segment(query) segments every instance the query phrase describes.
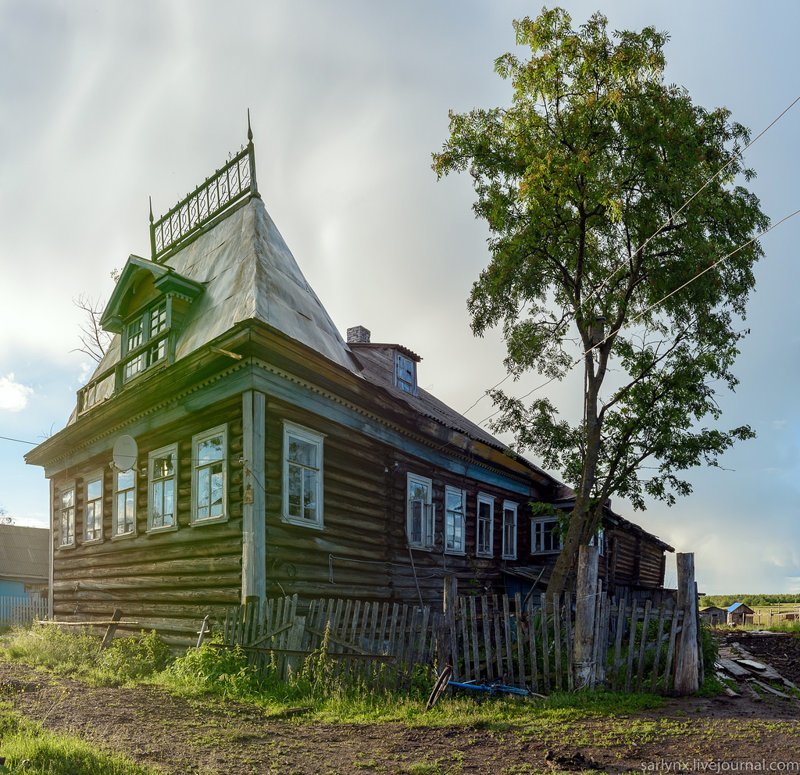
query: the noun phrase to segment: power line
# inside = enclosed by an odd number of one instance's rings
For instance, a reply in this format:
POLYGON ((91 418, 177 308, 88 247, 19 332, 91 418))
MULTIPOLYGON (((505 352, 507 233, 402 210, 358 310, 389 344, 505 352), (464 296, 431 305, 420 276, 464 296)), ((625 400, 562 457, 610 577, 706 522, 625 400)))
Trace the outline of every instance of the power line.
POLYGON ((13 438, 4 436, 0 436, 0 439, 13 442, 16 442, 32 446, 36 446, 39 442, 34 442, 13 438))
MULTIPOLYGON (((575 366, 583 362, 584 358, 622 330, 623 325, 633 325, 656 307, 685 288, 693 282, 708 272, 717 267, 737 253, 750 245, 790 219, 800 214, 800 208, 787 215, 764 230, 738 246, 728 253, 652 304, 612 332, 607 335, 599 342, 589 348, 567 368, 567 372, 571 371, 575 366)), ((521 401, 556 380, 556 376, 537 386, 517 399, 521 401)), ((502 410, 498 409, 479 422, 480 426, 502 410)))
MULTIPOLYGON (((754 138, 743 148, 735 153, 733 157, 710 177, 690 197, 686 199, 676 212, 662 223, 655 232, 648 237, 637 249, 634 253, 644 250, 651 241, 660 234, 662 230, 692 202, 698 195, 730 166, 736 158, 740 158, 748 150, 790 111, 800 100, 800 94, 786 107, 754 138)), ((584 304, 596 294, 601 292, 621 268, 625 266, 625 262, 621 262, 603 281, 598 288, 592 291, 579 303, 578 310, 582 309, 584 304)), ((466 415, 470 411, 487 396, 489 392, 505 382, 513 374, 509 374, 497 383, 483 392, 462 414, 466 415)), ((537 390, 551 383, 556 378, 552 378, 533 390, 537 390)), ((563 325, 569 325, 570 319, 563 321, 563 325)))

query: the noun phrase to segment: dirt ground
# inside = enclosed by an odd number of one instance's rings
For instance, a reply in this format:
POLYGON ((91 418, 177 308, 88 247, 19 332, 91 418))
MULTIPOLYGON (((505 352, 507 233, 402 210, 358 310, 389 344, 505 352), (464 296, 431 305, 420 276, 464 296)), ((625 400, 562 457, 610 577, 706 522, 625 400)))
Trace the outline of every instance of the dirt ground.
MULTIPOLYGON (((475 727, 411 727, 397 723, 365 725, 332 725, 271 718, 253 707, 183 699, 155 687, 95 688, 73 680, 45 675, 23 665, 0 662, 0 698, 49 729, 72 733, 169 773, 402 773, 513 773, 574 770, 655 772, 769 770, 772 762, 774 771, 800 772, 800 725, 800 701, 735 697, 672 699, 662 708, 633 716, 543 723, 532 713, 529 727, 508 732, 475 727)), ((794 671, 800 669, 800 639, 790 644, 765 645, 778 655, 795 653, 794 671)), ((776 658, 774 667, 784 670, 776 658)))

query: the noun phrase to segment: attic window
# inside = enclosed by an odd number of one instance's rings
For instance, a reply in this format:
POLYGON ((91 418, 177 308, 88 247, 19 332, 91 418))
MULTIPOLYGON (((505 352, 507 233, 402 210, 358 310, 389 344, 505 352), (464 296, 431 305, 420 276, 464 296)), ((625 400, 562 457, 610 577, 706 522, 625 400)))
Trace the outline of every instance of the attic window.
POLYGON ((395 383, 398 388, 410 394, 415 395, 417 386, 416 377, 416 363, 410 358, 397 351, 395 354, 395 383))
POLYGON ((123 381, 127 382, 135 376, 155 364, 165 359, 167 352, 168 324, 169 318, 167 300, 163 299, 131 319, 126 323, 123 342, 125 349, 125 361, 123 369, 123 381))

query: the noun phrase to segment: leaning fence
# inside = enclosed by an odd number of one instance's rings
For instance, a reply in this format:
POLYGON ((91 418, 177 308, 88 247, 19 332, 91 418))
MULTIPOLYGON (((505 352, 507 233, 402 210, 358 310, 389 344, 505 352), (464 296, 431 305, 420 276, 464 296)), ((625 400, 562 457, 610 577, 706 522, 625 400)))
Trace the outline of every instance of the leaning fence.
POLYGON ((0 626, 29 626, 35 621, 47 617, 47 600, 37 596, 22 597, 16 596, 0 596, 0 626))

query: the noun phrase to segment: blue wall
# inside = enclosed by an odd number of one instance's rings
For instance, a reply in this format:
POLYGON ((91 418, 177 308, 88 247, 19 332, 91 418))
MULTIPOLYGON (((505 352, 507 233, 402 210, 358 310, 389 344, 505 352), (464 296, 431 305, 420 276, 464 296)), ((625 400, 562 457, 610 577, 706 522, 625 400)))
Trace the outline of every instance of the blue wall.
POLYGON ((0 580, 0 597, 6 596, 19 597, 26 597, 24 582, 0 580))

